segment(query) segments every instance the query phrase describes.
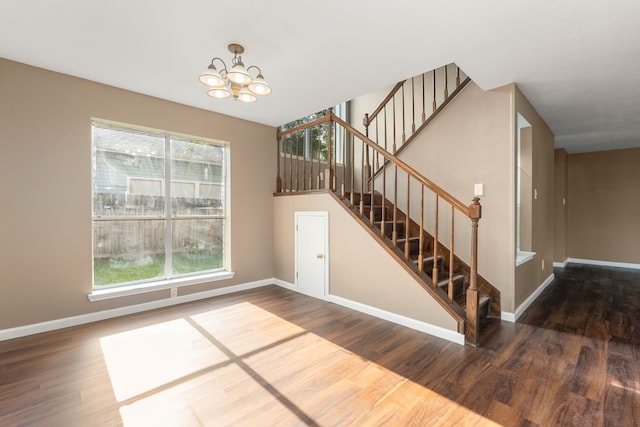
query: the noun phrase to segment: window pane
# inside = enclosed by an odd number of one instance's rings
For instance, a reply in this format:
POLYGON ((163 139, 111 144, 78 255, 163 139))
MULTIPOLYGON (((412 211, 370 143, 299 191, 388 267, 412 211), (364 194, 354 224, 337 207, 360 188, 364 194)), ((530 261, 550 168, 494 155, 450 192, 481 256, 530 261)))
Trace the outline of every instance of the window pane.
POLYGON ((115 220, 111 221, 93 221, 94 286, 101 286, 150 279, 164 276, 165 242, 165 220, 115 220))
POLYGON ((220 218, 207 219, 175 219, 172 224, 173 230, 172 237, 173 245, 172 249, 173 271, 174 275, 186 274, 223 268, 223 259, 224 219, 220 218))
POLYGON ((164 136, 148 132, 114 127, 99 123, 93 123, 93 216, 158 215, 164 215, 164 136))
POLYGON ((171 180, 172 210, 174 215, 211 215, 224 213, 224 169, 223 165, 224 155, 224 147, 216 144, 211 144, 200 141, 190 140, 185 138, 171 137, 171 180))

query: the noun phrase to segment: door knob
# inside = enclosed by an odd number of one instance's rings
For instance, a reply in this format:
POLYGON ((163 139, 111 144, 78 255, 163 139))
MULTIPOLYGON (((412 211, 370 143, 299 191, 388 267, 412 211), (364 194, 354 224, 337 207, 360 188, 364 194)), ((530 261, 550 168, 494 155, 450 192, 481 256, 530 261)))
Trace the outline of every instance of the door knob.
POLYGON ((324 258, 324 255, 321 253, 317 254, 316 257, 317 259, 321 259, 324 258))

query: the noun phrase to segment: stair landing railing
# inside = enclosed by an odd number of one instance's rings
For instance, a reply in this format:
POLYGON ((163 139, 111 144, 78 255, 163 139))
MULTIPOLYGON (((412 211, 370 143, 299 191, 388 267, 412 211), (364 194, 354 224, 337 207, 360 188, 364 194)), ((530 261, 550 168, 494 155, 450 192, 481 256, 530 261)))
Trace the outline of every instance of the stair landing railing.
MULTIPOLYGON (((453 315, 460 316, 453 308, 453 297, 454 257, 470 259, 469 287, 466 291, 466 317, 459 332, 464 332, 467 343, 478 345, 479 334, 477 265, 478 253, 478 223, 481 216, 481 206, 478 198, 473 198, 471 205, 466 205, 334 114, 330 108, 324 117, 291 129, 278 131, 276 194, 325 190, 332 191, 364 219, 369 226, 374 229, 374 206, 376 193, 381 195, 382 220, 379 232, 381 238, 385 238, 387 231, 385 200, 393 200, 393 211, 388 215, 394 219, 390 223, 393 247, 400 250, 398 240, 398 220, 404 210, 405 231, 404 260, 409 261, 409 237, 419 238, 419 258, 417 264, 417 274, 425 275, 422 259, 426 243, 425 233, 426 225, 425 217, 433 217, 433 256, 437 261, 439 244, 448 243, 449 250, 448 293, 441 305, 453 315), (460 255, 461 250, 454 246, 456 229, 460 228, 455 220, 461 216, 471 226, 469 246, 464 245, 469 252, 467 257, 460 255), (381 159, 381 172, 374 181, 367 176, 367 160, 376 156, 381 159), (363 196, 356 205, 356 192, 371 194, 371 207, 369 217, 365 216, 363 196), (309 129, 322 129, 314 133, 323 137, 314 145, 309 143, 309 139, 299 136, 309 129), (418 234, 411 237, 410 220, 412 216, 419 225, 418 234), (440 229, 443 218, 448 220, 448 236, 441 235, 440 229), (429 198, 425 198, 425 193, 431 194, 429 198), (433 209, 428 216, 427 209, 433 209)), ((440 279, 437 263, 433 265, 428 292, 440 298, 435 290, 440 279)))
MULTIPOLYGON (((470 80, 456 64, 452 63, 420 75, 398 82, 374 110, 370 113, 366 113, 363 118, 364 134, 387 151, 396 155, 413 140, 470 80)), ((377 155, 375 159, 366 159, 369 166, 374 174, 380 169, 380 159, 377 155)))

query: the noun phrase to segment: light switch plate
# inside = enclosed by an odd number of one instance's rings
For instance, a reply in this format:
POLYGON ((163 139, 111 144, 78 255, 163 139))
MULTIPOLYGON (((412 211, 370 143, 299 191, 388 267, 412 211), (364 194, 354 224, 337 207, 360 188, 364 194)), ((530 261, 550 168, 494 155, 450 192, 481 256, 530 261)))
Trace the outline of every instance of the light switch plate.
POLYGON ((484 185, 481 183, 476 183, 474 186, 474 196, 483 196, 484 194, 484 185))

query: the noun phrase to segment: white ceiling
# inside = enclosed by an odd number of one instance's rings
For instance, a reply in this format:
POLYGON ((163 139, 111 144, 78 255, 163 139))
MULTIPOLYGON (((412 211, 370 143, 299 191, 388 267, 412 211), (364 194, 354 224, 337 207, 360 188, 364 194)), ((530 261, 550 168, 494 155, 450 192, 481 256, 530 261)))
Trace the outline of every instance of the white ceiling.
POLYGON ((278 0, 107 0, 0 0, 0 56, 5 58, 236 117, 275 126, 453 61, 486 91, 515 81, 556 134, 556 146, 575 152, 640 146, 640 0, 485 0, 450 1, 278 0), (245 45, 244 64, 259 65, 274 94, 253 104, 210 99, 196 79, 215 55, 229 61, 232 55, 225 48, 231 41, 245 45))

